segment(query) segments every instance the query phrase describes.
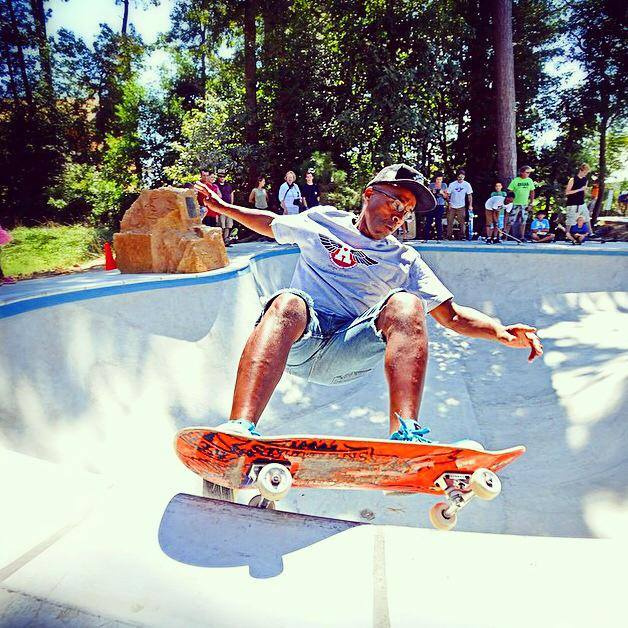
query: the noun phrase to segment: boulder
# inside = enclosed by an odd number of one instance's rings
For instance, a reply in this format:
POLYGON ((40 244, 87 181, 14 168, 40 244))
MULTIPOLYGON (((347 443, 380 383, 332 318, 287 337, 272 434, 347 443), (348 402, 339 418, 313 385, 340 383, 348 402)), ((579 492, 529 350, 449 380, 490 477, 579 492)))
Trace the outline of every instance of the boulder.
POLYGON ((122 273, 197 273, 224 267, 229 263, 220 228, 201 225, 199 208, 194 190, 168 187, 152 190, 144 190, 125 214, 121 222, 121 232, 114 234, 114 245, 117 265, 122 273))

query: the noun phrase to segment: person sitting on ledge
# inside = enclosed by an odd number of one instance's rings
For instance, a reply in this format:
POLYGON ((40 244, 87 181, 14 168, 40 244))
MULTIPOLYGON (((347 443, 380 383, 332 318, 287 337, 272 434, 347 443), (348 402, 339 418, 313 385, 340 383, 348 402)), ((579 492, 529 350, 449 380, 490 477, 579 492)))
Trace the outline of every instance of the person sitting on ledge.
POLYGON ((554 241, 555 235, 550 232, 550 224, 548 218, 547 220, 545 210, 540 210, 536 212, 536 216, 531 225, 531 238, 533 242, 542 243, 548 243, 554 241))
POLYGON ((566 238, 574 245, 582 245, 587 239, 590 234, 590 231, 584 216, 581 215, 576 218, 576 224, 571 226, 566 234, 566 238))

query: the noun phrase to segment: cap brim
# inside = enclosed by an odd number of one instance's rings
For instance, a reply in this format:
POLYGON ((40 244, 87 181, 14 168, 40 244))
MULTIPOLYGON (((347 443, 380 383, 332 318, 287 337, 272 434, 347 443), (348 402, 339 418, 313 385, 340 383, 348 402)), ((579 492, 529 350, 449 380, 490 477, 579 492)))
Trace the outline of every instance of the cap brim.
POLYGON ((408 190, 415 196, 416 202, 414 210, 419 213, 428 213, 436 207, 436 199, 430 190, 424 185, 416 181, 409 179, 397 179, 390 181, 378 181, 374 180, 368 183, 367 187, 379 184, 385 184, 402 187, 408 190))

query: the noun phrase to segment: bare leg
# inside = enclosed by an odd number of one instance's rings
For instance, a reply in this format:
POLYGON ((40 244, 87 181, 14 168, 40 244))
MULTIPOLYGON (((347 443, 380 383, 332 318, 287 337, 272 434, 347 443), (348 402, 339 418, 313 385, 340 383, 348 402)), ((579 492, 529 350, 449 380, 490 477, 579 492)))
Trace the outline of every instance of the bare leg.
POLYGON ((390 434, 399 428, 399 422, 394 413, 398 413, 405 419, 417 420, 427 366, 428 351, 427 330, 425 315, 418 297, 402 291, 391 296, 379 315, 376 324, 386 340, 385 361, 385 371, 389 388, 389 408, 390 434))
POLYGON ((265 408, 283 373, 291 346, 302 336, 307 324, 307 309, 304 300, 294 294, 284 293, 275 298, 260 322, 250 336, 242 354, 238 369, 230 419, 247 419, 256 424, 265 408))

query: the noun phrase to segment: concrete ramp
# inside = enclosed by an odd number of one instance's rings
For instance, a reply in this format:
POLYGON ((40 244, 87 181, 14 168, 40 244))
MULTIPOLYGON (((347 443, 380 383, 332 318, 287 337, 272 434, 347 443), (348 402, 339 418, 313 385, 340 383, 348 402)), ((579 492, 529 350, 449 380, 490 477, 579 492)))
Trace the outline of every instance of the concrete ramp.
MULTIPOLYGON (((298 255, 295 248, 266 245, 237 245, 229 268, 193 276, 121 276, 117 271, 30 281, 2 287, 0 304, 0 626, 378 626, 614 626, 623 615, 617 574, 622 572, 628 527, 628 395, 628 249, 623 245, 497 247, 444 245, 421 246, 421 253, 460 301, 507 321, 536 324, 547 352, 541 361, 528 365, 525 354, 495 344, 463 338, 429 321, 430 360, 421 415, 437 440, 473 437, 493 450, 524 443, 528 453, 502 472, 503 492, 493 503, 477 501, 461 512, 456 532, 444 534, 429 529, 428 509, 437 499, 428 495, 385 496, 376 491, 292 490, 275 513, 244 508, 251 495, 242 490, 237 505, 201 500, 200 479, 181 465, 172 449, 173 434, 183 426, 220 423, 228 415, 239 356, 259 311, 261 298, 288 284, 298 255)), ((387 389, 382 367, 357 382, 327 389, 284 375, 259 425, 265 435, 312 433, 382 437, 387 431, 387 389)))

